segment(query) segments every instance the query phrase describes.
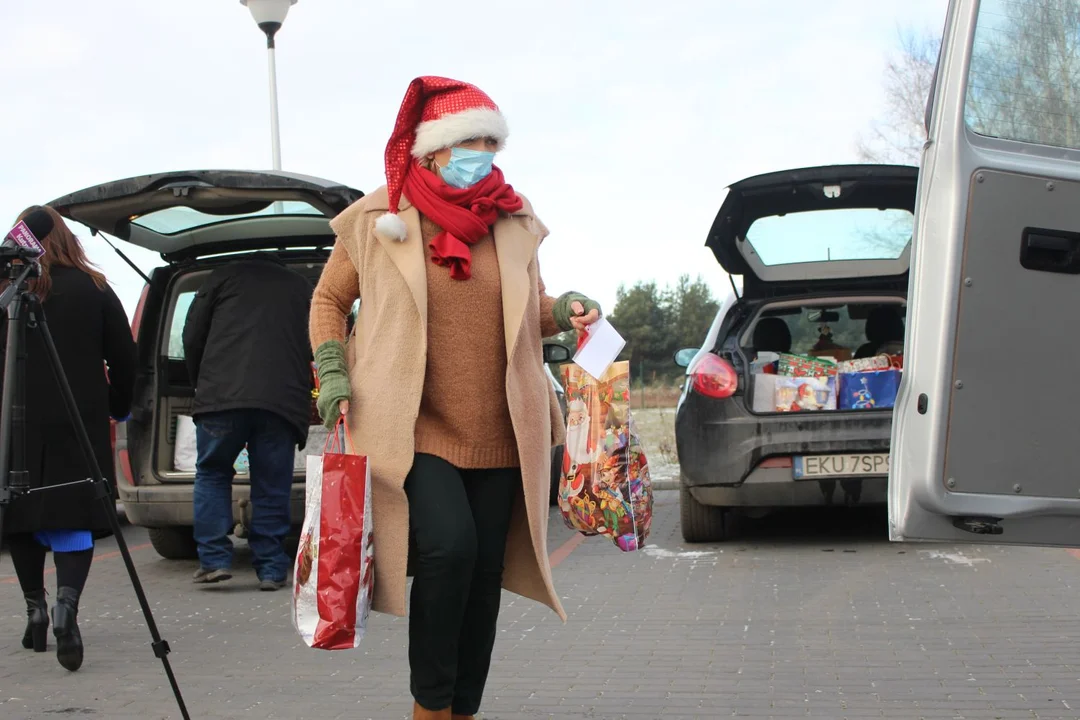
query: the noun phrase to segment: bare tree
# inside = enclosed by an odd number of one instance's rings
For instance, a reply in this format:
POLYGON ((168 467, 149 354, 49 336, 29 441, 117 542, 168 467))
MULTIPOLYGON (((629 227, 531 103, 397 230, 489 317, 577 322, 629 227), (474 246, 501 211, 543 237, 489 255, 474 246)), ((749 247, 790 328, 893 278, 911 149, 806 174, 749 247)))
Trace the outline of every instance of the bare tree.
POLYGON ((1080 144, 1080 111, 1077 94, 1080 78, 1080 0, 987 0, 981 10, 974 45, 968 91, 966 112, 971 129, 980 134, 1048 145, 1075 148, 1080 144))
MULTIPOLYGON (((978 134, 1052 146, 1080 148, 1080 0, 983 0, 976 30, 964 113, 969 127, 978 134)), ((856 148, 863 162, 918 164, 926 137, 924 119, 940 47, 940 39, 934 31, 908 29, 900 32, 899 48, 887 61, 883 80, 886 102, 885 113, 859 140, 856 148)), ((906 245, 901 228, 882 228, 865 236, 866 251, 894 257, 906 245)))
MULTIPOLYGON (((1080 145, 1080 0, 984 0, 979 16, 966 101, 966 114, 970 128, 978 134, 1072 148, 1080 145)), ((931 29, 917 30, 909 28, 900 31, 898 48, 889 58, 884 71, 885 112, 858 138, 857 153, 863 162, 918 164, 925 139, 924 116, 940 46, 940 35, 931 29)))
POLYGON ((941 41, 940 34, 928 29, 920 30, 910 28, 899 31, 899 48, 889 58, 886 65, 883 80, 886 103, 884 113, 857 141, 857 151, 861 161, 875 163, 918 164, 925 138, 924 115, 941 41))

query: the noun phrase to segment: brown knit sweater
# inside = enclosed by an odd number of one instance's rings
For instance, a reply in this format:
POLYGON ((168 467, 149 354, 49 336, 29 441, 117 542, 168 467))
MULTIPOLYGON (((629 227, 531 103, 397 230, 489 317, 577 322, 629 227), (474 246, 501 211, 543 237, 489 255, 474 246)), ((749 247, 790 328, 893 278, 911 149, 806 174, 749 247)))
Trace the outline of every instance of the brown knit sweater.
MULTIPOLYGON (((462 469, 517 467, 519 460, 506 397, 505 380, 508 360, 504 337, 501 279, 494 240, 490 234, 472 246, 472 277, 466 281, 451 280, 448 269, 430 262, 430 241, 440 230, 431 220, 420 217, 428 271, 428 348, 425 381, 415 432, 416 452, 435 455, 462 469)), ((358 273, 344 250, 335 245, 313 298, 311 337, 314 348, 331 339, 345 339, 345 318, 358 294, 358 273)), ((547 295, 541 279, 538 289, 543 336, 553 335, 559 331, 552 316, 555 299, 547 295)))

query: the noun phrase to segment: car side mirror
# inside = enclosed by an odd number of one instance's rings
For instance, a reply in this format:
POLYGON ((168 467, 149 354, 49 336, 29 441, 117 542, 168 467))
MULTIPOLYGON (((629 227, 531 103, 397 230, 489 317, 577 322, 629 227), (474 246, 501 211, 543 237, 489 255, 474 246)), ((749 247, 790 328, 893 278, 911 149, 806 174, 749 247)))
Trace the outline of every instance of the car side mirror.
POLYGON ((572 357, 569 349, 561 344, 553 343, 543 345, 543 359, 546 364, 558 364, 568 362, 572 357))
POLYGON ((676 352, 674 356, 674 363, 679 367, 688 368, 690 364, 699 351, 699 348, 685 348, 676 352))

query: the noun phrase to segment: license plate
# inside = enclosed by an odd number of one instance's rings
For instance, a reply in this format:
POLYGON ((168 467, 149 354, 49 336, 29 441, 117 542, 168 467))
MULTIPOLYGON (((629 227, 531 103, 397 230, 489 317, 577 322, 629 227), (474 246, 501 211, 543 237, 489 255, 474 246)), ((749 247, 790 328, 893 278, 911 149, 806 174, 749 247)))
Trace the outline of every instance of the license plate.
POLYGON ((887 476, 889 471, 889 455, 886 453, 872 454, 825 455, 815 456, 797 456, 793 458, 793 475, 794 479, 831 477, 887 476))

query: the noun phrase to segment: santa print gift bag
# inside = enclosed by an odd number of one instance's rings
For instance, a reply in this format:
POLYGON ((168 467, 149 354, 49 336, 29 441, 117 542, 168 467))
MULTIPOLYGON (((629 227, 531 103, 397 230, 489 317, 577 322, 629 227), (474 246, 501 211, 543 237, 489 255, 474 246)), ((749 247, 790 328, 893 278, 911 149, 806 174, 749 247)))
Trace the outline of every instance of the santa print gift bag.
POLYGON ((353 446, 343 417, 324 445, 324 454, 308 456, 306 475, 306 511, 294 569, 293 624, 307 646, 327 650, 350 649, 358 646, 364 634, 371 607, 374 579, 370 469, 366 457, 347 453, 346 445, 353 446))
POLYGON ((601 379, 596 379, 577 365, 569 364, 562 367, 567 406, 568 427, 558 499, 559 506, 567 526, 586 535, 605 535, 622 551, 636 551, 644 546, 651 527, 653 496, 647 461, 633 425, 629 397, 629 362, 621 361, 612 364, 601 379))

